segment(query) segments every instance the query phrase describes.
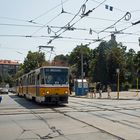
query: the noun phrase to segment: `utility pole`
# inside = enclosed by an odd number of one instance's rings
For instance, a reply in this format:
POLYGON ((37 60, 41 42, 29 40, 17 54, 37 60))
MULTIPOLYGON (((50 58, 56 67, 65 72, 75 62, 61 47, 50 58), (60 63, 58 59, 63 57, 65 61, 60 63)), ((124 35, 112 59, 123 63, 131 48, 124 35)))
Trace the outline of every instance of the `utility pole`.
POLYGON ((119 93, 120 95, 119 90, 119 88, 120 84, 119 86, 120 81, 120 77, 119 79, 120 73, 120 69, 118 68, 116 69, 117 75, 117 99, 119 99, 119 93))
POLYGON ((82 85, 82 94, 83 96, 83 91, 84 93, 83 88, 83 49, 81 47, 81 73, 82 85))
POLYGON ((137 95, 138 97, 139 87, 138 89, 139 81, 138 76, 137 78, 137 95))

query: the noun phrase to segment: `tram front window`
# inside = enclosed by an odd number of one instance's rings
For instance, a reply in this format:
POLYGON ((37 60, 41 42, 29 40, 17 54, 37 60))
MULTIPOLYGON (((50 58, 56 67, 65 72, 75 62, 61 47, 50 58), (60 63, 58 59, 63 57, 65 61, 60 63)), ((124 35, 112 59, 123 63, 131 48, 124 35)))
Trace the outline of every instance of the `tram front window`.
POLYGON ((56 69, 52 68, 48 68, 48 70, 46 67, 45 72, 45 80, 46 84, 68 84, 68 69, 58 69, 60 68, 56 69))

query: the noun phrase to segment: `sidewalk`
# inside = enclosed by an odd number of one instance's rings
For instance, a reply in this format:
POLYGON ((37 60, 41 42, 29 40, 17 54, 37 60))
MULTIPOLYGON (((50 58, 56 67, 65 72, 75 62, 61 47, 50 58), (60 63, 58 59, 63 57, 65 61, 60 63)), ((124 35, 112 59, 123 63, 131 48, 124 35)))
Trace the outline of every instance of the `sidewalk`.
MULTIPOLYGON (((119 92, 111 92, 110 94, 111 98, 108 98, 108 93, 107 92, 103 92, 102 95, 102 96, 103 97, 99 98, 99 93, 96 93, 96 97, 95 98, 93 93, 89 93, 85 96, 78 96, 74 93, 76 92, 71 92, 73 93, 69 96, 72 97, 83 98, 87 98, 92 99, 90 98, 96 99, 117 99, 118 93, 119 92)), ((131 91, 120 91, 119 94, 119 99, 122 100, 120 99, 125 100, 130 100, 135 99, 136 100, 140 100, 140 90, 137 94, 137 91, 135 90, 131 91)))

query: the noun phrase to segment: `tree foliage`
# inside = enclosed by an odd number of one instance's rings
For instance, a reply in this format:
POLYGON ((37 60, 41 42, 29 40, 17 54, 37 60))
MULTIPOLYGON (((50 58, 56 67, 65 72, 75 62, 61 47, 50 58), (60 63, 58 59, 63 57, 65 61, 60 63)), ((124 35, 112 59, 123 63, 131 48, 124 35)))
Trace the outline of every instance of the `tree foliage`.
POLYGON ((136 80, 136 72, 137 74, 139 70, 140 72, 140 52, 136 53, 133 49, 129 49, 127 53, 127 46, 123 46, 123 44, 121 43, 117 43, 114 35, 111 35, 111 40, 107 42, 105 41, 101 42, 98 47, 94 49, 90 49, 87 45, 82 44, 75 47, 69 56, 70 57, 63 56, 59 56, 59 58, 60 58, 69 64, 73 78, 81 78, 81 55, 83 52, 83 65, 86 78, 87 78, 92 82, 100 82, 105 85, 110 84, 117 84, 117 74, 116 69, 118 69, 119 67, 120 73, 119 72, 120 78, 120 84, 122 85, 128 83, 132 85, 136 80))
POLYGON ((108 78, 109 83, 115 83, 116 81, 116 76, 117 74, 116 70, 119 69, 120 71, 120 78, 121 80, 119 81, 123 82, 124 81, 125 65, 125 59, 122 49, 118 47, 115 47, 111 49, 108 54, 107 59, 107 64, 108 70, 109 80, 108 78))
POLYGON ((44 62, 45 64, 45 54, 41 52, 33 52, 29 51, 26 58, 25 59, 23 65, 24 73, 26 73, 30 72, 30 71, 42 66, 43 64, 44 62))
MULTIPOLYGON (((71 77, 72 79, 77 78, 81 78, 81 58, 83 54, 83 69, 85 76, 84 78, 88 78, 92 83, 95 82, 100 82, 105 85, 110 84, 116 84, 117 82, 117 76, 116 69, 120 68, 120 84, 130 83, 129 84, 133 85, 136 80, 136 75, 137 77, 138 72, 140 72, 140 51, 136 53, 133 49, 129 49, 127 53, 127 48, 125 45, 124 47, 122 43, 117 43, 114 35, 111 35, 111 40, 101 42, 97 48, 91 49, 86 45, 80 44, 82 45, 77 45, 69 55, 63 55, 63 54, 55 56, 52 65, 54 65, 69 66, 71 71, 71 77)), ((19 70, 17 74, 17 76, 21 75, 41 66, 45 63, 46 65, 45 57, 44 53, 38 52, 33 52, 29 51, 27 56, 24 61, 23 65, 21 65, 19 70)))
POLYGON ((91 57, 91 50, 86 46, 88 45, 84 45, 82 44, 80 45, 79 45, 75 48, 74 49, 71 53, 69 57, 69 64, 70 64, 72 68, 72 72, 75 76, 73 77, 81 77, 81 57, 83 54, 83 70, 84 68, 83 72, 85 73, 85 77, 89 76, 88 75, 89 66, 89 62, 91 57))
POLYGON ((96 82, 100 82, 104 84, 105 84, 108 78, 107 67, 106 54, 107 44, 106 42, 102 42, 97 49, 97 54, 95 58, 95 66, 93 72, 93 81, 96 82))
POLYGON ((69 55, 66 55, 66 56, 62 54, 60 55, 55 56, 53 61, 54 65, 68 66, 69 55))

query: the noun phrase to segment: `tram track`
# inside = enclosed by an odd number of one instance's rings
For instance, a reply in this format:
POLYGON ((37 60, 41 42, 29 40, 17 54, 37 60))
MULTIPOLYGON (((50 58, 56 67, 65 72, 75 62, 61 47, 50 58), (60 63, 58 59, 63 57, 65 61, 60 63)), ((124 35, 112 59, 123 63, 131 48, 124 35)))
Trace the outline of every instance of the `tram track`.
MULTIPOLYGON (((120 110, 124 110, 124 108, 122 109, 109 109, 96 106, 91 105, 87 105, 91 107, 97 107, 101 109, 98 111, 111 111, 126 115, 134 117, 139 118, 140 116, 128 113, 124 112, 120 112, 120 110)), ((116 120, 110 119, 102 115, 95 114, 91 113, 93 111, 85 111, 88 113, 94 116, 96 116, 110 121, 119 123, 133 128, 140 130, 140 127, 135 127, 132 125, 122 122, 116 120)), ((80 103, 77 104, 84 105, 86 104, 80 103)), ((75 102, 76 104, 78 103, 76 102, 75 102)), ((131 110, 133 110, 132 108, 131 110)))
MULTIPOLYGON (((90 127, 92 127, 98 130, 103 133, 105 133, 112 136, 117 139, 120 140, 124 140, 124 139, 118 136, 112 134, 104 130, 93 125, 81 120, 70 115, 67 114, 70 112, 80 112, 82 111, 75 108, 69 107, 71 106, 66 105, 67 106, 64 106, 64 108, 66 107, 67 108, 64 112, 62 108, 62 112, 61 109, 60 111, 61 107, 50 107, 51 111, 46 111, 46 109, 38 109, 37 111, 33 109, 27 109, 26 112, 23 112, 24 109, 23 108, 21 112, 18 111, 22 108, 11 108, 10 110, 14 111, 16 110, 19 112, 12 112, 8 114, 0 114, 1 115, 18 115, 27 114, 31 114, 37 118, 39 120, 43 121, 48 127, 52 132, 50 133, 46 133, 46 135, 42 136, 40 134, 33 132, 35 131, 23 129, 25 128, 23 127, 15 120, 14 121, 22 130, 21 134, 19 136, 24 134, 24 133, 28 131, 32 131, 35 135, 39 137, 39 139, 51 139, 55 137, 51 136, 54 134, 52 133, 56 133, 56 137, 62 136, 63 138, 64 136, 66 140, 68 138, 62 133, 61 129, 57 128, 55 127, 57 126, 51 126, 47 120, 41 116, 42 114, 53 113, 59 113, 65 116, 66 117, 71 118, 73 120, 77 121, 86 125, 90 127), (70 108, 72 108, 72 110, 68 111, 69 110, 66 110, 70 108), (43 110, 42 112, 39 110, 43 110)), ((8 108, 7 112, 9 110, 8 108)), ((100 110, 95 110, 98 111, 100 110)))
POLYGON ((79 119, 67 114, 68 113, 65 113, 59 110, 54 109, 52 109, 58 113, 63 114, 65 116, 77 121, 82 123, 86 125, 96 129, 102 132, 103 133, 109 134, 110 135, 118 139, 119 140, 125 140, 125 139, 119 136, 113 134, 98 127, 94 125, 88 123, 84 121, 79 119))
MULTIPOLYGON (((72 103, 83 105, 85 106, 86 105, 87 107, 95 107, 99 109, 99 111, 113 111, 118 113, 125 114, 125 115, 128 115, 134 117, 140 118, 140 116, 139 115, 134 115, 135 114, 125 113, 125 112, 120 112, 121 110, 135 110, 135 108, 134 109, 131 108, 131 109, 128 109, 128 108, 120 108, 120 107, 113 106, 114 107, 114 109, 110 109, 108 108, 107 107, 105 108, 105 106, 108 106, 104 104, 100 104, 98 103, 98 105, 104 106, 103 107, 100 107, 95 105, 88 105, 83 103, 84 101, 82 101, 82 103, 79 103, 79 102, 74 102, 74 101, 71 101, 72 103)), ((140 109, 140 108, 136 108, 136 109, 140 109)), ((90 102, 90 103, 93 103, 93 102, 90 102)), ((94 104, 97 104, 97 103, 94 103, 94 104)), ((86 101, 85 103, 87 103, 86 101)), ((91 112, 89 111, 89 112, 91 112)), ((109 105, 108 105, 109 106, 109 105)), ((112 106, 112 105, 111 106, 112 106)), ((88 112, 88 111, 87 111, 88 112)))
MULTIPOLYGON (((140 128, 132 125, 127 123, 127 120, 126 123, 122 122, 112 119, 109 118, 100 114, 93 114, 93 112, 111 111, 123 114, 128 115, 135 117, 140 117, 137 115, 131 114, 124 112, 120 112, 123 110, 127 110, 128 108, 113 106, 115 105, 111 106, 114 108, 108 108, 109 105, 108 105, 101 103, 94 103, 93 105, 93 102, 81 101, 69 100, 70 104, 63 106, 57 107, 59 106, 49 106, 49 107, 41 105, 41 107, 40 109, 40 105, 33 107, 34 109, 18 107, 16 108, 0 108, 0 115, 18 115, 27 114, 31 114, 37 118, 39 120, 44 122, 48 127, 51 131, 51 133, 47 133, 46 131, 46 135, 42 136, 40 134, 33 132, 35 135, 39 137, 39 139, 48 139, 55 138, 52 136, 54 132, 55 133, 57 134, 56 137, 63 136, 61 137, 65 137, 65 139, 67 139, 65 135, 62 133, 61 129, 57 128, 57 126, 55 126, 55 123, 52 127, 49 123, 47 119, 42 116, 42 114, 53 113, 58 113, 63 115, 66 117, 71 118, 71 119, 84 124, 90 127, 92 127, 102 132, 112 136, 119 140, 124 140, 124 138, 108 131, 107 131, 101 127, 97 126, 98 125, 91 124, 87 121, 76 117, 68 113, 75 112, 81 112, 86 113, 90 115, 98 117, 102 119, 110 121, 116 123, 133 128, 134 129, 140 130, 140 128), (2 113, 1 111, 6 111, 2 113), (80 107, 77 105, 81 105, 80 107)), ((26 130, 23 128, 22 128, 23 130, 21 134, 21 136, 24 132, 29 131, 33 131, 31 130, 26 130)), ((136 110, 132 108, 131 108, 130 110, 136 110)), ((135 109, 139 109, 138 107, 135 109)), ((34 106, 34 104, 32 105, 34 106)), ((18 123, 17 124, 18 126, 18 123)))
MULTIPOLYGON (((82 112, 87 112, 89 114, 93 116, 96 116, 103 119, 108 120, 112 122, 124 125, 135 129, 140 130, 140 127, 133 126, 133 125, 132 121, 131 124, 130 124, 123 122, 117 120, 111 119, 100 114, 93 114, 92 111, 84 111, 82 112)), ((111 111, 116 112, 122 114, 124 114, 130 116, 139 118, 139 116, 137 115, 135 115, 123 112, 117 111, 120 110, 124 110, 124 108, 122 109, 109 109, 100 107, 93 105, 86 105, 89 107, 96 107, 101 109, 98 111, 111 111)), ((80 103, 79 103, 71 101, 72 102, 76 104, 84 105, 86 104, 80 103)), ((71 107, 74 109, 76 108, 71 107)))

